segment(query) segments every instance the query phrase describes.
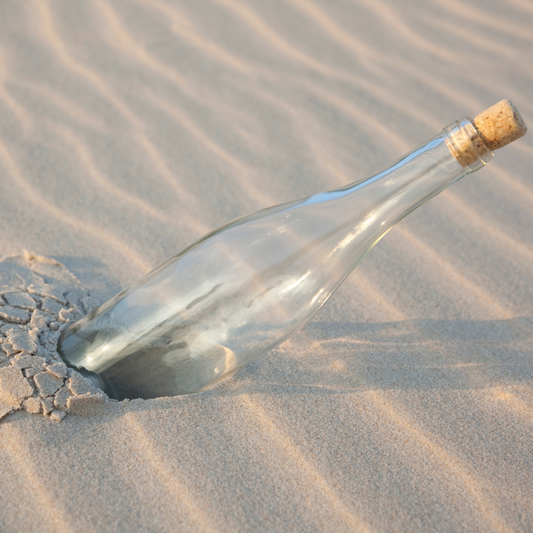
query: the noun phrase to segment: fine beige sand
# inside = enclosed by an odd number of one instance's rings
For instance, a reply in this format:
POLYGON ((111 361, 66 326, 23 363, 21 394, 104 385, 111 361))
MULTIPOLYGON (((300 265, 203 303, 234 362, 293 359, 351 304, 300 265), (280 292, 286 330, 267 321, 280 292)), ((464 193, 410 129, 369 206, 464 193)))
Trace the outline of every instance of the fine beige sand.
MULTIPOLYGON (((60 424, 19 410, 0 421, 0 532, 259 531, 457 531, 533 531, 533 135, 529 135, 496 153, 494 161, 411 214, 385 237, 306 328, 276 350, 207 392, 183 397, 107 404, 97 416, 67 416, 60 424)), ((476 115, 503 98, 511 99, 531 128, 533 121, 533 7, 529 0, 486 1, 302 0, 200 0, 97 0, 87 1, 2 2, 0 22, 0 260, 29 251, 61 262, 100 303, 213 228, 248 212, 350 183, 378 171, 458 118, 476 115)))

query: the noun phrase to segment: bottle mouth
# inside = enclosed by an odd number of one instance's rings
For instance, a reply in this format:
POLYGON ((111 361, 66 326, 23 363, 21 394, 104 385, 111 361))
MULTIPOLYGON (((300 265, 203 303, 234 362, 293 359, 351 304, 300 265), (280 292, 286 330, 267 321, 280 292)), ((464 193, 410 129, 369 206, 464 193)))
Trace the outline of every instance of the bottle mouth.
POLYGON ((481 168, 489 162, 492 158, 493 154, 483 141, 479 133, 474 126, 472 119, 466 117, 453 123, 443 129, 445 141, 452 154, 462 167, 468 168, 472 172, 481 168))

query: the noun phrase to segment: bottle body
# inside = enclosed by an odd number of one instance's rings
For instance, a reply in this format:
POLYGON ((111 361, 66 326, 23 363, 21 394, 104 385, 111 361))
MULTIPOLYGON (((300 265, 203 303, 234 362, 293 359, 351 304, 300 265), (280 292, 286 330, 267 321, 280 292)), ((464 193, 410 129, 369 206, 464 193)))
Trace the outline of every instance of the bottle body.
POLYGON ((59 352, 68 365, 97 375, 106 393, 113 398, 149 398, 197 392, 232 373, 282 342, 311 318, 370 249, 405 215, 465 175, 484 165, 482 158, 467 167, 461 166, 451 151, 450 140, 469 125, 467 121, 453 124, 441 134, 379 174, 343 188, 267 209, 236 220, 206 236, 63 332, 59 342, 59 352))

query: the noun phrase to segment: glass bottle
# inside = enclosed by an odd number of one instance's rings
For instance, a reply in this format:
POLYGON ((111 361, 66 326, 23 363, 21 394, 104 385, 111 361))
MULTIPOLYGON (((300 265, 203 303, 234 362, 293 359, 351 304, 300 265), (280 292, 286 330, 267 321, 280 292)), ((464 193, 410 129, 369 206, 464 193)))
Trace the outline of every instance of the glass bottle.
POLYGON ((493 157, 471 119, 466 118, 447 126, 441 133, 378 174, 339 189, 269 208, 237 219, 205 236, 64 331, 58 343, 59 353, 68 365, 96 379, 111 399, 151 398, 198 392, 229 375, 281 343, 307 323, 360 261, 393 226, 411 211, 464 176, 483 167, 493 157))

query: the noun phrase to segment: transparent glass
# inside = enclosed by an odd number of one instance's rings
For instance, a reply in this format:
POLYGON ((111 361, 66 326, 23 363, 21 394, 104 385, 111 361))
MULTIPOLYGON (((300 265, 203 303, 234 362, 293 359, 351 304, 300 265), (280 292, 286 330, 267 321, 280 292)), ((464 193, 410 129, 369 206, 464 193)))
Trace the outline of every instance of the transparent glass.
POLYGON ((472 126, 469 119, 463 119, 377 175, 339 189, 266 209, 238 219, 207 235, 64 331, 59 341, 59 352, 68 365, 96 378, 110 398, 152 398, 197 392, 227 376, 281 343, 298 330, 315 314, 363 257, 405 215, 465 175, 481 167, 492 154, 488 152, 468 167, 462 167, 452 154, 450 144, 472 126))

